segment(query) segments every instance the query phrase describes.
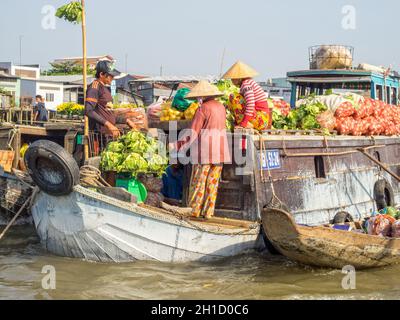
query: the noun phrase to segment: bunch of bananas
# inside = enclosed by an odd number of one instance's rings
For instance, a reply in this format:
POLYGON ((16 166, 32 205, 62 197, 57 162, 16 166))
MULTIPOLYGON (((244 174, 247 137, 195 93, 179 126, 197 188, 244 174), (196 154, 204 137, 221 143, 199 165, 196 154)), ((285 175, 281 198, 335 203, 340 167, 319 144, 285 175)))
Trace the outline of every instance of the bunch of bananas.
POLYGON ((193 102, 184 113, 184 118, 187 120, 191 120, 193 119, 196 112, 199 107, 199 103, 197 102, 193 102))
POLYGON ((177 110, 178 109, 172 108, 172 107, 171 103, 164 103, 162 106, 161 116, 160 117, 160 121, 176 121, 184 119, 184 113, 177 110))

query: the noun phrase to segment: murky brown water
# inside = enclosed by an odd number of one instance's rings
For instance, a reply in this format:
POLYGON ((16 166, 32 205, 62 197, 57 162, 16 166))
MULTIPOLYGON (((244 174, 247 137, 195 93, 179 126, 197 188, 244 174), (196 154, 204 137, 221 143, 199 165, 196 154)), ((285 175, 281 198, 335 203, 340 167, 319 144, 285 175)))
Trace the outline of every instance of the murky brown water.
POLYGON ((195 263, 176 265, 152 262, 139 262, 119 265, 90 263, 77 260, 52 256, 41 249, 32 226, 14 227, 0 244, 0 299, 400 299, 400 267, 393 267, 357 272, 356 282, 357 290, 343 290, 341 284, 344 274, 339 270, 314 269, 297 265, 281 257, 255 254, 228 259, 211 264, 195 263), (46 290, 42 289, 42 267, 50 264, 56 268, 56 290, 46 290))

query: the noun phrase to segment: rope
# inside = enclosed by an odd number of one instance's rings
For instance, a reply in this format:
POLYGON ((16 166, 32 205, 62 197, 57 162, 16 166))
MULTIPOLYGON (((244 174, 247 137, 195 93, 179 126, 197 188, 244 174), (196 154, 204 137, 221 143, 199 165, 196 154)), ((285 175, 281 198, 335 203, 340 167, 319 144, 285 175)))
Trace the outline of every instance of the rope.
POLYGON ((31 195, 24 203, 20 208, 18 211, 7 225, 0 235, 0 240, 3 238, 9 229, 14 223, 19 216, 27 206, 30 207, 31 207, 33 200, 37 193, 39 189, 37 188, 36 187, 31 195))
MULTIPOLYGON (((268 160, 266 158, 268 177, 268 183, 269 181, 271 187, 272 195, 270 202, 265 206, 268 208, 274 208, 283 209, 286 207, 282 201, 279 198, 276 193, 273 180, 272 178, 271 169, 270 169, 268 164, 268 160)), ((262 163, 262 158, 264 155, 264 142, 263 135, 259 133, 256 133, 259 135, 260 151, 260 163, 261 165, 262 163)), ((264 184, 266 181, 264 178, 263 168, 262 165, 260 166, 260 170, 261 180, 264 184)))
POLYGON ((94 166, 86 165, 87 166, 82 166, 80 170, 80 184, 85 187, 111 187, 111 185, 102 178, 100 170, 94 166))
POLYGON ((14 151, 14 149, 11 144, 12 144, 13 141, 18 131, 16 128, 11 129, 8 133, 8 141, 7 146, 11 149, 9 150, 14 151))

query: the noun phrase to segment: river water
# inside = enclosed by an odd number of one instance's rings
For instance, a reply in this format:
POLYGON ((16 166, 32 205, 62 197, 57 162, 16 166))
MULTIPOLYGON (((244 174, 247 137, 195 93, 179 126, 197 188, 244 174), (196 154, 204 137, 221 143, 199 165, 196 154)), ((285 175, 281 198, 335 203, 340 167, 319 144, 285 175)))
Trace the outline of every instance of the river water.
POLYGON ((0 244, 0 299, 195 299, 353 299, 400 299, 400 280, 398 276, 400 267, 392 267, 356 272, 356 290, 343 290, 341 281, 345 275, 340 270, 318 269, 301 266, 282 257, 256 253, 223 260, 209 264, 195 263, 176 265, 154 262, 137 262, 126 264, 105 264, 91 263, 78 260, 53 256, 42 249, 32 226, 19 226, 12 228, 0 244), (42 268, 47 265, 54 266, 56 273, 56 290, 45 290, 42 286, 42 268))

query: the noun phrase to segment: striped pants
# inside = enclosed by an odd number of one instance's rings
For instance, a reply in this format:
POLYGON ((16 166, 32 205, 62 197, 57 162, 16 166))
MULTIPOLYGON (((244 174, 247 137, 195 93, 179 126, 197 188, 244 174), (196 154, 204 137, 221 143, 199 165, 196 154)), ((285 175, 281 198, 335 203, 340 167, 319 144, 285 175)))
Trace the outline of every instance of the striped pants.
POLYGON ((206 218, 211 218, 214 214, 218 188, 223 166, 222 164, 217 165, 211 164, 206 165, 193 165, 192 179, 191 180, 189 195, 189 206, 193 209, 192 213, 194 217, 200 217, 201 214, 206 218))

